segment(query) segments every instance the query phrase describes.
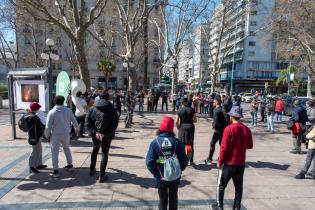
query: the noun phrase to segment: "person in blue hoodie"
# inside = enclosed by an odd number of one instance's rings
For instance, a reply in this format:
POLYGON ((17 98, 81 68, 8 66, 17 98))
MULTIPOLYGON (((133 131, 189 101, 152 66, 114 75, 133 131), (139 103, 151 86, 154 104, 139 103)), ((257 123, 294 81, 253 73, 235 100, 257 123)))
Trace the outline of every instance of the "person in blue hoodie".
POLYGON ((163 180, 164 168, 164 162, 165 158, 172 157, 175 153, 177 157, 182 171, 184 171, 188 163, 188 159, 186 155, 184 145, 176 138, 173 132, 174 126, 174 118, 166 116, 162 119, 158 133, 158 137, 151 142, 147 155, 146 160, 146 164, 148 169, 154 176, 155 182, 158 189, 159 199, 159 210, 167 210, 169 204, 169 210, 177 210, 178 202, 178 186, 180 182, 180 177, 176 180, 172 181, 167 181, 163 180))

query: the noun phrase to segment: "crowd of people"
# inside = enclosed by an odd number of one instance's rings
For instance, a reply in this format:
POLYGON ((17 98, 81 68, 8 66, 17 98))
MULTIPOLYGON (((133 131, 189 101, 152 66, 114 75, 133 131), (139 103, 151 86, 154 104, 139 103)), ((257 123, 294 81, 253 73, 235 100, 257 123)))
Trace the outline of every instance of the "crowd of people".
MULTIPOLYGON (((58 159, 60 146, 62 146, 67 160, 66 170, 73 168, 70 146, 70 138, 82 137, 86 133, 92 138, 93 146, 91 154, 90 176, 95 176, 97 155, 101 147, 102 153, 102 158, 100 166, 100 183, 105 182, 108 178, 106 170, 111 142, 114 138, 121 114, 125 111, 125 127, 129 128, 133 123, 133 115, 137 104, 140 114, 144 111, 145 101, 147 106, 147 112, 156 112, 161 97, 161 112, 168 112, 168 102, 172 103, 173 110, 176 114, 175 120, 170 116, 163 117, 156 137, 150 145, 146 159, 146 164, 149 170, 154 176, 160 200, 159 209, 177 209, 177 195, 181 172, 188 166, 194 164, 194 152, 195 126, 198 116, 206 116, 212 118, 212 127, 213 133, 209 147, 209 153, 205 160, 205 164, 213 166, 215 147, 218 141, 220 146, 219 157, 216 164, 219 170, 217 194, 217 202, 212 208, 217 209, 223 209, 224 190, 231 178, 235 187, 235 197, 233 209, 240 209, 243 190, 243 176, 245 168, 245 162, 246 150, 253 148, 253 141, 251 131, 247 126, 253 126, 257 126, 259 111, 261 122, 266 123, 266 132, 275 133, 274 116, 278 122, 282 122, 282 115, 284 111, 284 101, 279 97, 273 97, 262 94, 256 94, 249 105, 250 109, 251 123, 246 125, 240 121, 243 116, 242 102, 241 97, 237 95, 231 96, 214 93, 210 94, 177 92, 171 95, 166 91, 151 90, 147 94, 143 92, 125 91, 110 91, 102 89, 98 89, 93 92, 83 93, 79 91, 74 97, 70 92, 66 99, 62 96, 56 96, 54 100, 54 107, 49 111, 46 119, 42 111, 40 111, 41 105, 35 102, 31 103, 30 110, 26 119, 28 126, 29 141, 33 149, 29 161, 30 172, 37 173, 48 166, 42 164, 42 149, 41 142, 44 138, 50 142, 52 155, 53 177, 60 177, 58 159), (178 130, 177 138, 174 133, 174 125, 178 130)), ((292 132, 293 146, 292 153, 301 155, 301 145, 304 141, 308 149, 305 166, 295 178, 302 179, 308 176, 315 178, 315 101, 309 99, 305 109, 301 101, 297 100, 294 103, 293 115, 287 123, 287 127, 292 132), (313 161, 312 171, 308 171, 313 161)))

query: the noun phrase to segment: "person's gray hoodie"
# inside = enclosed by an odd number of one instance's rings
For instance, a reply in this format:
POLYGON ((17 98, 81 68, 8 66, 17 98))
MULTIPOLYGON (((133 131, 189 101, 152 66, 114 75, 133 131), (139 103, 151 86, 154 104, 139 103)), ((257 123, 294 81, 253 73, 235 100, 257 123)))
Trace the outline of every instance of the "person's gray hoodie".
POLYGON ((49 112, 47 118, 45 133, 46 138, 48 138, 52 135, 61 135, 70 134, 70 130, 71 122, 76 129, 78 126, 78 124, 74 116, 72 111, 68 108, 64 106, 56 106, 51 110, 49 112))

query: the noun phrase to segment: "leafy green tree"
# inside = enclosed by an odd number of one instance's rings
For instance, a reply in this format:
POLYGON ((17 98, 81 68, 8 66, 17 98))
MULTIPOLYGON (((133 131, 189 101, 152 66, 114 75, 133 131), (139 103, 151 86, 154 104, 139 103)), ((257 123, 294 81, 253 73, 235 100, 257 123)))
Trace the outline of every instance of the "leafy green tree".
POLYGON ((97 64, 97 68, 99 72, 100 71, 105 77, 105 86, 107 89, 108 85, 108 77, 111 76, 114 71, 115 71, 116 67, 110 60, 106 58, 102 58, 97 64))
POLYGON ((290 74, 292 73, 296 73, 296 68, 294 66, 290 65, 287 69, 282 70, 280 73, 280 75, 276 82, 277 87, 278 86, 281 85, 285 85, 289 83, 290 81, 290 74))

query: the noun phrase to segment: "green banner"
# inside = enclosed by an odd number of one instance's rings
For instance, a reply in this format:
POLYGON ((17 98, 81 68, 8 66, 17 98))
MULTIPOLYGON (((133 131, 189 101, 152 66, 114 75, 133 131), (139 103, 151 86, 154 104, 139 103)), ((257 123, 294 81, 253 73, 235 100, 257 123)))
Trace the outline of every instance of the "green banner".
MULTIPOLYGON (((67 98, 68 92, 69 88, 70 90, 71 83, 70 79, 66 71, 61 71, 58 75, 56 83, 56 95, 60 95, 65 97, 65 99, 67 98)), ((65 101, 64 105, 66 105, 66 100, 65 101)))

